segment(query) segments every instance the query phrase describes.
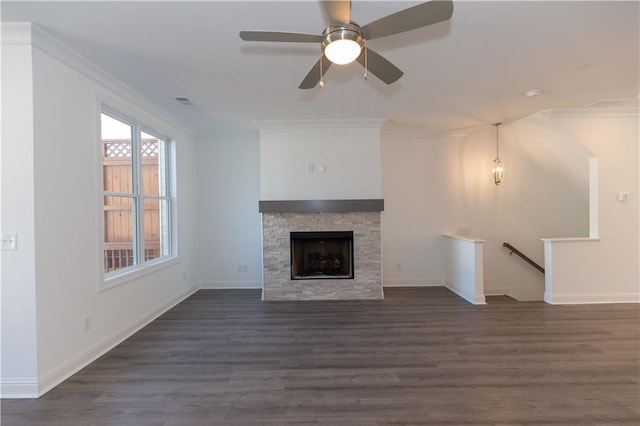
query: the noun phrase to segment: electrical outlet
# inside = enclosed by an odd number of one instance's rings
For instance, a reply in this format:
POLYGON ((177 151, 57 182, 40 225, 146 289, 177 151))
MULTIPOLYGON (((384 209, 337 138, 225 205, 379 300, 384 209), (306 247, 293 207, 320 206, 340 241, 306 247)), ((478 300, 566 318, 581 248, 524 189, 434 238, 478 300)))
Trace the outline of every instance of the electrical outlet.
POLYGON ((83 332, 87 332, 91 330, 92 324, 91 316, 85 316, 82 321, 83 331, 83 332))
POLYGON ((248 272, 248 265, 239 265, 238 268, 238 272, 248 272))

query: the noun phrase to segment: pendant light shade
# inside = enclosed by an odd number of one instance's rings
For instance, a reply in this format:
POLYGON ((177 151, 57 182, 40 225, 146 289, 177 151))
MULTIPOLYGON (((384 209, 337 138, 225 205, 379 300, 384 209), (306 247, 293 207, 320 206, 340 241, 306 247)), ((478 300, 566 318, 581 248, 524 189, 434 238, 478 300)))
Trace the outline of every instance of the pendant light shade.
POLYGON ((493 161, 492 166, 492 175, 495 185, 500 185, 503 179, 504 171, 504 167, 502 162, 499 156, 499 140, 498 136, 499 127, 502 123, 498 122, 493 124, 496 128, 496 157, 493 161))

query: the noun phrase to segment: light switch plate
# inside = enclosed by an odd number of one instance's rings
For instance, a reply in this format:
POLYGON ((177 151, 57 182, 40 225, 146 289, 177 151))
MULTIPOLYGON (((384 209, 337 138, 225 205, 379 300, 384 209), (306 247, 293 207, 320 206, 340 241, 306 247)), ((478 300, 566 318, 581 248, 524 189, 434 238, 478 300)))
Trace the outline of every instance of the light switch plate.
POLYGON ((17 248, 17 234, 2 234, 2 238, 1 247, 2 250, 16 250, 17 248))

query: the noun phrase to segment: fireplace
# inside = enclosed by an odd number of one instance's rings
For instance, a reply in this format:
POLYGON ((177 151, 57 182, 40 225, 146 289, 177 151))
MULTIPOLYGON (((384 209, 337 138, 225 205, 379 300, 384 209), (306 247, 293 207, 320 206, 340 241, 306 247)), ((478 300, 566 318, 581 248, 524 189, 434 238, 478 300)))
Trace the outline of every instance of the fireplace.
POLYGON ((353 250, 353 231, 335 231, 333 232, 290 232, 291 254, 291 280, 317 279, 354 279, 353 250))
POLYGON ((381 212, 384 206, 382 199, 351 199, 347 200, 267 200, 259 202, 259 209, 262 215, 263 271, 263 300, 302 300, 383 299, 381 245, 381 212))

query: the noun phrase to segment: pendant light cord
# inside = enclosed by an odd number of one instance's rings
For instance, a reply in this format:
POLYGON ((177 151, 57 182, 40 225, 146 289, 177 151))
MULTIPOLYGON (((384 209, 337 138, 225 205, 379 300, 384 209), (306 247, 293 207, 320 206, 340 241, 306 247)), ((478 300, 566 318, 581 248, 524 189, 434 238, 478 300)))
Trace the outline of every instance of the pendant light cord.
POLYGON ((499 158, 499 136, 498 138, 499 131, 499 127, 502 123, 500 122, 498 122, 493 125, 496 126, 496 158, 499 158))

